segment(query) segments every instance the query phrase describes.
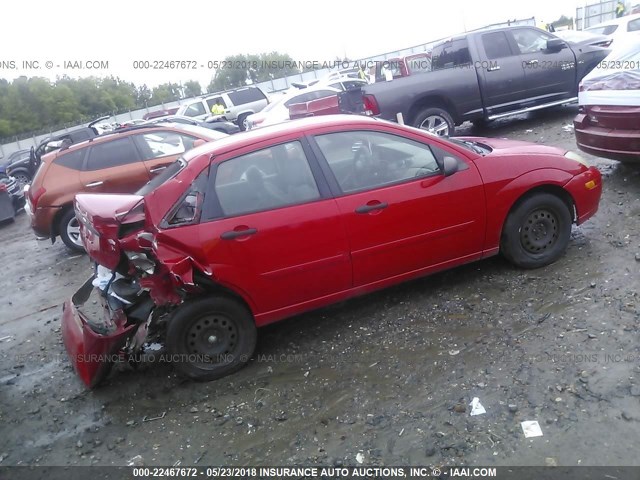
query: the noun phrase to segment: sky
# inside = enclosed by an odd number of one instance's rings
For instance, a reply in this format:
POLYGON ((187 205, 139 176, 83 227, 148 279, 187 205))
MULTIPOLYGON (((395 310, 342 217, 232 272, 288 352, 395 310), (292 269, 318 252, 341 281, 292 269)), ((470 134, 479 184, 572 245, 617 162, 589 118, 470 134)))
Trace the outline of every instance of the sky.
POLYGON ((277 51, 289 54, 294 60, 328 62, 345 56, 354 60, 420 44, 475 28, 508 20, 534 17, 549 22, 563 15, 574 17, 576 6, 585 4, 571 0, 504 1, 500 0, 458 0, 454 2, 406 0, 349 0, 296 1, 282 0, 154 0, 111 0, 102 2, 11 0, 3 3, 0 24, 0 78, 12 79, 21 75, 46 77, 54 81, 57 75, 66 74, 72 77, 114 75, 138 85, 145 83, 151 87, 162 83, 198 80, 205 89, 214 72, 208 68, 210 62, 220 61, 229 55, 277 51), (196 69, 152 69, 144 62, 183 60, 196 69), (87 67, 87 61, 94 61, 92 69, 87 67), (24 62, 31 62, 30 67, 24 67, 24 62))

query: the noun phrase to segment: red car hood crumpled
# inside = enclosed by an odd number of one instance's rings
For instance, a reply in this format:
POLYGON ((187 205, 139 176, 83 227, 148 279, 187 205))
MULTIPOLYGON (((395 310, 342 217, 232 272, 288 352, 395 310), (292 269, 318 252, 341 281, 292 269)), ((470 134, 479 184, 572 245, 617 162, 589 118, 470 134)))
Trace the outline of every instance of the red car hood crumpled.
POLYGON ((471 137, 454 137, 463 140, 476 142, 491 147, 492 151, 492 155, 500 154, 511 155, 564 155, 567 151, 556 147, 533 143, 499 138, 471 137))

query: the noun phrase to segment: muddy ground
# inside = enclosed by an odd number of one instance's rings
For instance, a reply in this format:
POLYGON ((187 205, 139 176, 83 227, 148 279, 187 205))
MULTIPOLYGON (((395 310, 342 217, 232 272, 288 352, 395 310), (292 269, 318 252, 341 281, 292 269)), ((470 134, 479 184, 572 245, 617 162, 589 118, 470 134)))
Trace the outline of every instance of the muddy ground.
MULTIPOLYGON (((36 243, 23 213, 12 224, 0 227, 0 247, 3 268, 0 280, 0 465, 126 465, 130 460, 145 465, 289 465, 297 464, 356 465, 356 456, 367 465, 554 465, 640 465, 640 350, 639 346, 640 170, 595 158, 604 176, 604 192, 599 213, 582 227, 575 227, 567 254, 551 267, 533 271, 518 270, 497 257, 297 317, 261 330, 255 358, 247 368, 232 376, 212 383, 194 383, 177 376, 170 366, 156 360, 134 370, 122 364, 97 391, 86 391, 67 362, 60 334, 61 303, 91 274, 87 257, 70 255, 62 244, 36 243), (519 422, 537 419, 544 436, 525 439, 519 422), (469 402, 478 396, 487 413, 470 417, 469 402)), ((481 131, 466 126, 457 133, 480 134, 532 141, 576 149, 571 123, 577 107, 567 107, 505 121, 481 131)))

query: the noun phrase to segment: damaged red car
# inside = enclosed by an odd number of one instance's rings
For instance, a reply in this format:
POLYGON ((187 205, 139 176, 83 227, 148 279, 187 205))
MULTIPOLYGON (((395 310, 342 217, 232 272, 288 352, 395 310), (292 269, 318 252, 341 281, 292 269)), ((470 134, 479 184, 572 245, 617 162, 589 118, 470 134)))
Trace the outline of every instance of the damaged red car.
POLYGON ((86 250, 98 266, 95 275, 64 305, 63 338, 76 372, 88 386, 94 386, 107 374, 110 362, 125 355, 135 356, 149 341, 162 341, 179 371, 195 380, 212 380, 236 371, 251 359, 259 327, 316 308, 411 279, 501 253, 517 267, 536 268, 556 261, 567 248, 573 223, 581 224, 597 212, 601 191, 601 174, 575 153, 551 147, 501 139, 435 137, 421 130, 366 117, 337 115, 298 120, 237 135, 189 151, 134 195, 78 194, 74 205, 86 250))

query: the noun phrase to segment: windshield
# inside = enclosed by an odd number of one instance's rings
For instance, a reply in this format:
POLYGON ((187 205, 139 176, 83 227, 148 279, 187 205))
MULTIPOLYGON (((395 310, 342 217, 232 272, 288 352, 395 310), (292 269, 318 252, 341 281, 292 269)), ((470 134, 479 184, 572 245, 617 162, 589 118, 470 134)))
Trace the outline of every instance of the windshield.
POLYGON ((185 167, 187 163, 183 158, 180 158, 174 162, 167 167, 164 171, 155 177, 146 184, 140 189, 136 193, 136 195, 145 196, 172 178, 178 173, 185 167))

